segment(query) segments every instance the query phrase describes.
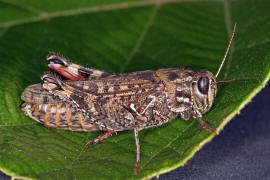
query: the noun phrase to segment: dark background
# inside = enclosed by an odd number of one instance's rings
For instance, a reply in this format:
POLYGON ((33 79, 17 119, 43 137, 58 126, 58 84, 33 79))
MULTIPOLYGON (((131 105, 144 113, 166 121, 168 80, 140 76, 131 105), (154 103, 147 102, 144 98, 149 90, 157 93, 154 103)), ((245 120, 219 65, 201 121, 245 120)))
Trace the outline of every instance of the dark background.
POLYGON ((159 180, 171 179, 169 180, 183 179, 194 180, 198 179, 202 180, 221 179, 229 179, 270 180, 270 120, 269 116, 270 108, 270 85, 268 84, 263 90, 256 95, 252 101, 241 111, 240 115, 238 115, 231 120, 219 135, 214 138, 211 142, 207 144, 183 167, 178 168, 172 172, 160 175, 159 180))
MULTIPOLYGON (((211 142, 207 144, 183 167, 178 168, 171 172, 159 176, 159 180, 165 180, 187 179, 194 180, 198 179, 202 180, 207 179, 207 180, 216 179, 250 179, 270 180, 270 120, 269 116, 270 106, 270 85, 267 85, 241 112, 241 114, 233 118, 219 135, 214 138, 211 142)), ((0 179, 9 179, 11 178, 0 172, 0 179)))

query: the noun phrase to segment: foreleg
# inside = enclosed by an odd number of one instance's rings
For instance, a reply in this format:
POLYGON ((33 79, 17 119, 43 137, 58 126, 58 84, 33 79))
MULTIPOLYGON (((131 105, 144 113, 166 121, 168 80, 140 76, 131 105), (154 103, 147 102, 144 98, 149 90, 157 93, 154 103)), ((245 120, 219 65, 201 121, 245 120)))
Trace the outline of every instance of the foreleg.
POLYGON ((85 99, 86 97, 87 99, 87 94, 84 92, 76 89, 66 84, 66 83, 55 76, 51 74, 46 74, 41 77, 42 81, 42 87, 51 93, 51 94, 60 99, 64 102, 69 104, 73 107, 87 115, 87 111, 86 110, 88 107, 88 105, 85 99))
POLYGON ((207 123, 203 121, 201 117, 194 112, 192 112, 193 117, 196 118, 202 127, 209 132, 213 133, 214 135, 218 135, 217 134, 216 130, 212 129, 207 123))

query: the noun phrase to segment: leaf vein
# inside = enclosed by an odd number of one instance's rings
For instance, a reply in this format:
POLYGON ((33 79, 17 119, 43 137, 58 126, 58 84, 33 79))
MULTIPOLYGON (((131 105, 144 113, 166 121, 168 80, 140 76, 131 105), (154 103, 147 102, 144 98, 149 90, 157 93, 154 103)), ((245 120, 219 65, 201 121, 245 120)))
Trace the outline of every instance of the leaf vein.
MULTIPOLYGON (((227 28, 228 36, 229 38, 232 32, 232 27, 231 27, 232 25, 230 13, 230 6, 229 1, 225 1, 224 4, 224 14, 226 26, 227 28)), ((232 56, 234 52, 234 42, 232 42, 230 51, 231 51, 228 58, 227 63, 226 69, 225 71, 224 78, 225 80, 228 76, 229 70, 231 65, 232 57, 232 56)))
POLYGON ((139 38, 136 44, 130 54, 126 62, 122 67, 120 71, 122 73, 126 68, 129 64, 131 60, 139 49, 140 48, 143 41, 144 40, 147 33, 152 25, 157 13, 160 8, 160 5, 157 5, 154 9, 152 13, 149 18, 148 22, 146 24, 145 29, 144 29, 139 37, 139 38))

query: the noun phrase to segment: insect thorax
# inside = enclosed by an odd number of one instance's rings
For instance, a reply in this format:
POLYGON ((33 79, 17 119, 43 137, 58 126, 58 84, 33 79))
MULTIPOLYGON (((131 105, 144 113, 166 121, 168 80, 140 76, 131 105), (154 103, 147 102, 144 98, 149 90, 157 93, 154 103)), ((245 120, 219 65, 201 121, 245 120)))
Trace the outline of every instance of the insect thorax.
POLYGON ((171 111, 175 112, 180 113, 183 119, 188 120, 192 113, 195 113, 200 116, 208 111, 211 107, 214 101, 216 94, 217 89, 216 84, 216 79, 214 75, 210 72, 206 70, 193 71, 189 70, 177 69, 161 69, 157 71, 157 74, 162 80, 165 85, 165 94, 167 101, 168 107, 171 111))

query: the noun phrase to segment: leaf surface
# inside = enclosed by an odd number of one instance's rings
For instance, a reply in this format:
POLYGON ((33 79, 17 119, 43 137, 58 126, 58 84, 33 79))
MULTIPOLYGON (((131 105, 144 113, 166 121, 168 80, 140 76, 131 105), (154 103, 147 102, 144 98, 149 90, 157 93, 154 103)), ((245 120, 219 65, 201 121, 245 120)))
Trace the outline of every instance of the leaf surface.
POLYGON ((171 67, 179 67, 186 63, 188 69, 197 70, 203 68, 215 73, 223 57, 234 21, 239 23, 231 51, 218 80, 237 78, 234 82, 218 85, 218 94, 213 108, 202 117, 211 126, 219 130, 265 85, 269 77, 270 62, 269 5, 268 1, 234 1, 230 2, 216 1, 150 0, 152 1, 94 0, 90 1, 82 0, 72 1, 54 0, 56 1, 2 0, 0 4, 0 137, 0 169, 11 176, 39 179, 140 179, 154 176, 182 165, 206 142, 214 136, 202 129, 196 120, 192 119, 185 121, 178 118, 161 127, 144 130, 139 133, 141 148, 141 161, 138 173, 133 175, 132 169, 135 158, 135 145, 133 132, 121 132, 87 149, 83 148, 85 142, 101 133, 97 132, 88 133, 67 131, 44 127, 24 115, 19 108, 21 102, 20 95, 28 85, 40 82, 40 77, 47 69, 45 58, 50 50, 64 55, 76 63, 116 73, 171 67))

